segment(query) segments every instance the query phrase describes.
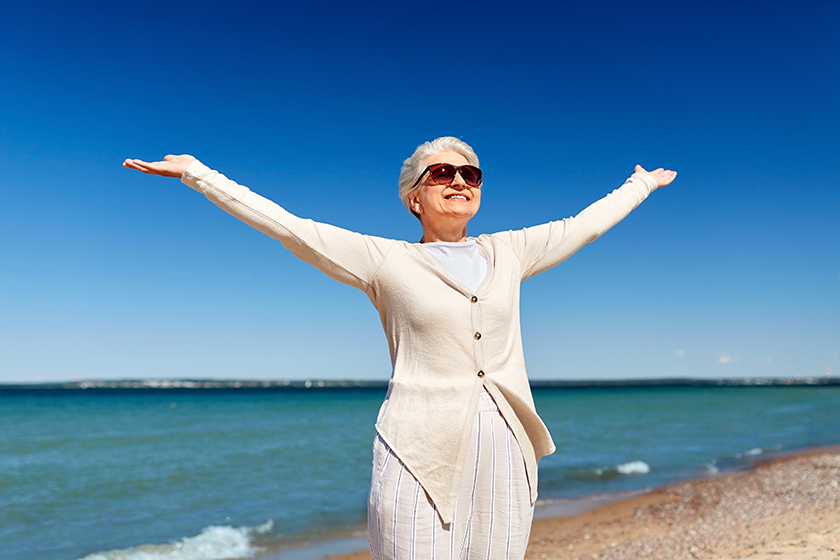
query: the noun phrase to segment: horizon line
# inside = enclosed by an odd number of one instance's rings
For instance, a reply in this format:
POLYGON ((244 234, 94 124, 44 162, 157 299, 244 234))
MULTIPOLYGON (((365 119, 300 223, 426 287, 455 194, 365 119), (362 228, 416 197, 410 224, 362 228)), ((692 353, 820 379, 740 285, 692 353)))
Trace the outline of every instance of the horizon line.
MULTIPOLYGON (((141 379, 107 380, 85 380, 60 382, 6 383, 0 382, 0 391, 37 390, 221 390, 343 389, 352 388, 386 389, 390 382, 386 380, 334 380, 318 379, 296 380, 258 380, 186 378, 176 379, 147 378, 141 379)), ((840 385, 840 378, 795 376, 791 377, 689 378, 584 379, 529 380, 532 389, 549 388, 671 387, 686 386, 746 386, 750 387, 765 386, 777 387, 794 386, 831 386, 840 385)))

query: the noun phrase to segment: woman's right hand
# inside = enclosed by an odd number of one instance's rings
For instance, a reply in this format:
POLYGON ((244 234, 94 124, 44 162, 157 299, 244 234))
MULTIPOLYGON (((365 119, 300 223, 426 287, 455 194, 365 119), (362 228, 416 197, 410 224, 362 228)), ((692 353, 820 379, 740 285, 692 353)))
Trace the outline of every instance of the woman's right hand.
POLYGON ((166 155, 162 161, 156 162, 147 162, 137 159, 126 159, 123 164, 124 167, 137 170, 147 174, 154 174, 163 176, 180 178, 189 166, 196 158, 190 155, 166 155))

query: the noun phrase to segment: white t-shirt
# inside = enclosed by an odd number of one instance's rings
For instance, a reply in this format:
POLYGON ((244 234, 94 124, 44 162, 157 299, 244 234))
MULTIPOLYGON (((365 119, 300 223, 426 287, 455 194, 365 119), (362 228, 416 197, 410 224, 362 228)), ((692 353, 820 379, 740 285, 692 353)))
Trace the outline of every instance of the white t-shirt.
POLYGON ((424 243, 423 245, 438 262, 450 277, 465 285, 475 292, 485 278, 487 270, 487 262, 478 250, 478 246, 475 240, 471 240, 464 242, 436 242, 424 243))

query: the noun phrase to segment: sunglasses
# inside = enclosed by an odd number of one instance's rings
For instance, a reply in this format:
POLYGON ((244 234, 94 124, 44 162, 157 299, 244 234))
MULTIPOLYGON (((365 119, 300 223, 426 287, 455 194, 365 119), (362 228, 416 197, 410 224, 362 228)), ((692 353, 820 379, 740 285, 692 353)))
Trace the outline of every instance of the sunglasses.
POLYGON ((477 167, 470 165, 457 166, 450 164, 441 163, 428 166, 418 178, 411 188, 416 187, 428 171, 431 180, 436 184, 448 184, 454 181, 456 174, 460 174, 467 186, 474 187, 480 187, 482 183, 482 171, 477 167))

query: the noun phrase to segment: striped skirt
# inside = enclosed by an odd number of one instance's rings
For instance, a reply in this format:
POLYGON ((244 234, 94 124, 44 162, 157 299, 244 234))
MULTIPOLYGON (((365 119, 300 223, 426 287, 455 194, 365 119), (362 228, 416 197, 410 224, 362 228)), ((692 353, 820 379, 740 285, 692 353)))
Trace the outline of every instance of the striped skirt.
POLYGON ((373 449, 373 472, 368 507, 368 528, 372 560, 515 560, 524 558, 533 515, 533 510, 523 457, 518 443, 490 395, 482 391, 471 434, 469 447, 458 493, 454 518, 452 524, 442 524, 435 507, 421 486, 384 441, 377 434, 373 449))

